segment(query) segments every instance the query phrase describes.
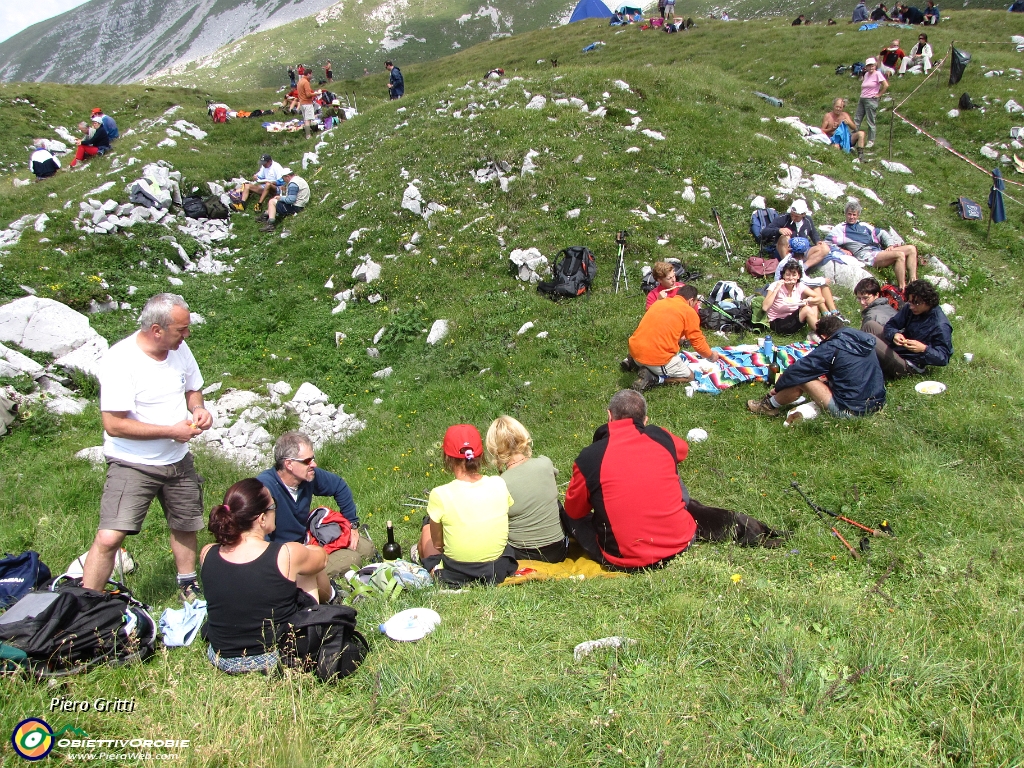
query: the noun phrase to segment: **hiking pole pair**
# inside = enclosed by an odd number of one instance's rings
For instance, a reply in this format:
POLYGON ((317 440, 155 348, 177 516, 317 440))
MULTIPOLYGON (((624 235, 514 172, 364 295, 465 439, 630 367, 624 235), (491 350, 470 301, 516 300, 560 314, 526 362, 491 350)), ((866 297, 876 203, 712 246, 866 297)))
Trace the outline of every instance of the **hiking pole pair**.
POLYGON ((622 231, 617 231, 615 241, 618 246, 618 260, 614 276, 614 292, 619 293, 620 278, 624 284, 627 291, 629 290, 628 277, 625 270, 624 257, 628 232, 624 230, 622 231))
POLYGON ((723 242, 723 246, 727 260, 727 263, 731 263, 732 249, 720 218, 717 208, 713 207, 712 212, 716 220, 719 231, 723 242))
MULTIPOLYGON (((791 485, 800 495, 807 504, 815 511, 818 516, 829 525, 831 531, 842 543, 854 559, 859 559, 860 555, 857 551, 839 532, 836 527, 825 519, 824 515, 845 522, 874 536, 882 536, 892 532, 872 528, 847 517, 820 506, 810 500, 796 481, 792 481, 791 485)), ((862 550, 867 550, 867 537, 861 539, 860 546, 862 550)))

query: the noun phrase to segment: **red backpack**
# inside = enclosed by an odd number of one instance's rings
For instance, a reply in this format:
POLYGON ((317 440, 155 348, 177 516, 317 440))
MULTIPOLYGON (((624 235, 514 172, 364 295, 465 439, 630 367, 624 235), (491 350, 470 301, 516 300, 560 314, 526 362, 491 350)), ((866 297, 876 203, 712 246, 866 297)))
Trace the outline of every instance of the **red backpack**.
POLYGON ((227 109, 224 107, 217 107, 214 111, 212 119, 214 123, 227 123, 227 109))
POLYGON ((899 289, 891 284, 887 283, 880 287, 880 296, 886 299, 891 306, 897 311, 901 309, 905 302, 903 294, 899 289))

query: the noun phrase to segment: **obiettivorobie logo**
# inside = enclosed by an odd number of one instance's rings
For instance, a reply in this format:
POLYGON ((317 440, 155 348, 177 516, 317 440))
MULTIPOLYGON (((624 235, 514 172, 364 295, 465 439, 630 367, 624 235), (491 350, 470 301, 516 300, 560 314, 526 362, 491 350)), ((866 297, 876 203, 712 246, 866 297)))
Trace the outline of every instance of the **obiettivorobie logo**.
POLYGON ((39 718, 29 718, 20 722, 14 729, 11 736, 12 747, 19 756, 26 760, 35 761, 43 759, 50 753, 59 737, 66 733, 70 733, 76 736, 88 738, 88 734, 82 730, 69 725, 55 733, 52 728, 46 721, 39 718))

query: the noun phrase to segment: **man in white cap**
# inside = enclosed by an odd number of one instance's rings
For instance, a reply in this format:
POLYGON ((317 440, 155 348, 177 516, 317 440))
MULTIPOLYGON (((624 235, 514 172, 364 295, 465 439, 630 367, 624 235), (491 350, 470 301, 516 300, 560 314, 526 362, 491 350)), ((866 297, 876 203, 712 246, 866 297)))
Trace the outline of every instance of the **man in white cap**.
MULTIPOLYGON (((268 204, 266 217, 267 222, 260 230, 264 232, 274 231, 278 218, 300 213, 308 203, 310 196, 310 188, 307 182, 296 174, 289 168, 282 168, 282 175, 284 191, 278 196, 271 199, 268 204)), ((257 218, 262 219, 263 215, 257 218)))
POLYGON ((862 79, 861 92, 855 116, 855 121, 859 131, 865 119, 868 127, 866 147, 870 149, 874 146, 874 141, 876 133, 876 117, 879 100, 888 88, 888 81, 878 70, 875 57, 870 57, 865 60, 864 65, 865 70, 862 79))
POLYGON ((793 201, 787 213, 776 217, 765 229, 762 234, 765 241, 777 237, 775 246, 780 262, 790 255, 789 241, 793 237, 803 237, 810 241, 811 246, 802 259, 805 272, 820 263, 829 254, 829 247, 821 239, 810 216, 810 212, 805 200, 799 199, 793 201))

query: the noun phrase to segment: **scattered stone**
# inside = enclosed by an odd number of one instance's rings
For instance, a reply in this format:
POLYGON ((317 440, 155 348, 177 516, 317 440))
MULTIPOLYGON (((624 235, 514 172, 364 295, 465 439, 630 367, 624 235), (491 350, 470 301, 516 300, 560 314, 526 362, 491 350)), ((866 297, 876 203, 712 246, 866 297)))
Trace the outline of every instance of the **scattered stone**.
POLYGON ((665 136, 660 132, 649 129, 642 129, 641 133, 653 139, 661 141, 665 141, 665 136))
POLYGON ((547 258, 536 248, 532 247, 528 249, 514 249, 510 255, 511 269, 517 276, 519 280, 533 284, 541 282, 545 276, 550 276, 550 266, 547 258))
POLYGON ((373 377, 377 379, 383 379, 389 377, 393 372, 393 368, 389 366, 372 374, 373 377))
POLYGON ((696 199, 694 190, 692 186, 686 186, 684 190, 681 194, 681 199, 686 202, 691 203, 695 203, 696 199))
POLYGON ((565 217, 568 219, 574 219, 578 218, 581 212, 581 208, 576 208, 567 212, 565 217))
POLYGON ((204 396, 213 394, 219 391, 222 387, 222 382, 216 382, 202 389, 202 393, 204 396))
POLYGON ((535 173, 536 167, 535 163, 533 162, 533 158, 538 157, 539 153, 532 149, 529 150, 524 158, 521 168, 521 176, 535 173))
POLYGON ((75 453, 75 458, 81 460, 86 460, 96 467, 100 467, 106 464, 106 460, 103 447, 103 445, 85 448, 75 453))
POLYGON ((55 300, 30 296, 10 302, 0 308, 0 341, 10 341, 33 351, 46 352, 59 357, 67 354, 93 339, 103 339, 90 325, 86 316, 55 300))
POLYGON ((517 335, 521 336, 534 327, 534 323, 531 321, 527 321, 529 322, 524 323, 517 332, 517 335))
POLYGON ((375 281, 380 277, 381 271, 381 266, 372 260, 369 256, 365 256, 360 264, 354 270, 352 274, 352 278, 368 283, 375 281))
POLYGON ((896 173, 911 174, 912 172, 908 167, 901 163, 889 161, 884 159, 879 162, 885 170, 896 173))
POLYGON ((447 337, 449 330, 449 321, 444 319, 437 319, 432 325, 428 334, 426 341, 428 345, 435 345, 440 341, 447 337))
POLYGON ((524 108, 528 110, 543 110, 546 104, 546 97, 538 94, 534 96, 524 108))
POLYGON ((922 190, 915 185, 910 184, 905 186, 905 191, 907 194, 914 195, 921 194, 922 190))

